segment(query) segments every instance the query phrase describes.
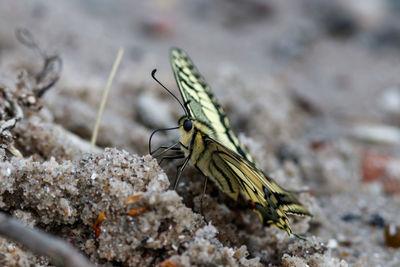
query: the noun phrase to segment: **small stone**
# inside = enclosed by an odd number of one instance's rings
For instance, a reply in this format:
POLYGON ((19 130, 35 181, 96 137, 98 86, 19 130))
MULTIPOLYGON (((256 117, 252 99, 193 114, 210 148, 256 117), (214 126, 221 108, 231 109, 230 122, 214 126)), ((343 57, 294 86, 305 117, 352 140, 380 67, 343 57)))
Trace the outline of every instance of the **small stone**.
POLYGON ((353 127, 350 133, 351 136, 360 141, 363 142, 382 145, 400 146, 400 130, 398 127, 380 124, 361 124, 353 127))
POLYGON ((358 27, 356 19, 351 13, 343 9, 336 8, 338 9, 333 9, 333 12, 329 12, 325 19, 325 24, 327 32, 333 36, 340 37, 348 37, 354 34, 358 31, 358 27))
POLYGON ((160 37, 165 36, 169 36, 173 35, 174 31, 173 23, 167 18, 157 17, 147 17, 142 24, 142 29, 143 33, 149 36, 160 37))
POLYGON ((361 216, 362 215, 348 213, 344 215, 341 217, 341 221, 342 220, 346 222, 350 222, 353 221, 360 220, 361 216))
POLYGON ((387 246, 395 248, 399 248, 400 246, 400 226, 394 224, 390 224, 386 226, 384 234, 385 236, 385 242, 387 246))
POLYGON ((385 192, 385 193, 390 194, 400 194, 400 179, 397 177, 390 177, 388 178, 383 180, 383 188, 385 192))
POLYGON ((327 247, 331 249, 333 249, 337 248, 338 244, 337 240, 333 239, 330 239, 327 244, 327 247))
POLYGON ((374 226, 381 228, 384 228, 385 226, 385 222, 384 218, 379 215, 380 214, 374 213, 376 214, 373 214, 368 222, 369 225, 374 226))
POLYGON ((398 86, 395 86, 385 89, 380 98, 380 105, 383 110, 389 114, 394 115, 400 116, 400 87, 398 86))
POLYGON ((365 151, 363 154, 362 161, 362 177, 363 181, 365 181, 369 182, 378 180, 382 179, 386 171, 386 169, 390 160, 389 156, 382 154, 374 152, 369 151, 365 151))

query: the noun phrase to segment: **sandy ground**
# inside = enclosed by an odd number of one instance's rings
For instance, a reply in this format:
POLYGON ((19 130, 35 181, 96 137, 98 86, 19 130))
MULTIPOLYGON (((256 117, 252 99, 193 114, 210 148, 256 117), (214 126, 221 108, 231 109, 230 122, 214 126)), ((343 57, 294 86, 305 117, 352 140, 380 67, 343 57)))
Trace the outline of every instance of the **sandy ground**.
MULTIPOLYGON (((58 54, 63 62, 60 81, 39 99, 41 110, 24 104, 24 116, 2 141, 0 172, 0 209, 25 223, 67 240, 95 264, 111 266, 400 266, 400 260, 400 127, 400 39, 399 2, 394 0, 343 1, 301 0, 294 4, 290 1, 237 0, 233 1, 192 0, 136 1, 4 1, 0 1, 0 86, 9 90, 11 99, 31 88, 21 83, 42 69, 43 59, 36 52, 19 43, 14 33, 19 26, 28 29, 44 52, 49 55, 58 54), (157 77, 169 88, 178 93, 169 64, 169 48, 176 45, 188 52, 228 114, 232 127, 263 169, 285 188, 296 191, 306 190, 298 196, 313 214, 314 218, 291 221, 295 232, 307 232, 307 241, 295 239, 276 229, 263 228, 257 217, 241 203, 233 203, 210 183, 203 203, 205 219, 199 212, 203 178, 193 167, 186 169, 177 191, 168 190, 175 174, 176 162, 159 165, 148 154, 148 137, 154 128, 175 126, 183 110, 150 76, 152 69, 158 68, 157 77), (103 90, 117 50, 124 47, 124 56, 112 88, 103 119, 95 152, 91 153, 88 145, 103 90), (23 157, 14 157, 5 147, 6 142, 13 143, 23 157), (25 79, 18 76, 22 69, 26 71, 25 79)), ((0 264, 13 266, 50 265, 47 258, 37 256, 19 244, 0 237, 0 264)), ((154 146, 174 142, 177 134, 155 136, 154 146)), ((1 101, 1 123, 5 123, 10 107, 1 101)))

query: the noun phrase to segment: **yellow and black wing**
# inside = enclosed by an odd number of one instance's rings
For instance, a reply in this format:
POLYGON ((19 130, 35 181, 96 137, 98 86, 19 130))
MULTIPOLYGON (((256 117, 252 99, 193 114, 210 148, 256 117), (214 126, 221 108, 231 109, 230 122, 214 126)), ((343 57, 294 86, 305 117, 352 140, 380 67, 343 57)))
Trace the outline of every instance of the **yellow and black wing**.
POLYGON ((170 52, 170 58, 172 67, 177 84, 185 105, 190 117, 200 121, 213 130, 210 137, 237 153, 249 161, 254 162, 253 158, 249 154, 244 147, 243 147, 234 133, 230 128, 229 121, 223 109, 218 103, 204 79, 186 53, 180 49, 176 48, 172 48, 170 52))
POLYGON ((201 169, 208 168, 208 173, 216 182, 222 190, 235 199, 240 194, 248 201, 266 226, 275 226, 291 234, 292 233, 287 216, 289 214, 301 216, 312 216, 305 207, 300 204, 300 203, 290 191, 285 190, 253 164, 211 138, 205 137, 205 144, 210 152, 208 156, 208 162, 204 160, 204 166, 197 166, 201 169))

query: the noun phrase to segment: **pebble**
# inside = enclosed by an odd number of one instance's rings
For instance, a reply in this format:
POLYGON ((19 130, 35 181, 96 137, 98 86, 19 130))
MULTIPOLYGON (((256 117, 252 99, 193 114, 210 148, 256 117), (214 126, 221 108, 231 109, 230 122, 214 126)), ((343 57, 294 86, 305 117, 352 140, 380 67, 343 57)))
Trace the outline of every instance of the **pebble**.
POLYGON ((374 152, 369 151, 365 151, 362 156, 362 162, 361 166, 362 170, 362 177, 363 181, 370 182, 379 180, 383 178, 384 176, 390 160, 389 156, 382 154, 374 152))
POLYGON ((376 213, 374 215, 373 213, 369 221, 368 222, 369 225, 381 228, 384 228, 385 226, 385 221, 383 217, 376 213))
POLYGON ((400 146, 400 129, 397 127, 388 125, 380 124, 360 124, 353 127, 350 132, 350 136, 360 141, 370 143, 378 144, 383 145, 387 145, 400 146))
POLYGON ((342 220, 346 222, 349 222, 359 220, 361 219, 361 215, 349 213, 345 214, 341 217, 341 221, 342 220))
POLYGON ((397 248, 399 248, 400 246, 400 226, 394 224, 390 224, 386 226, 384 234, 385 238, 385 244, 390 247, 397 248))
POLYGON ((384 111, 390 115, 399 116, 400 116, 400 87, 398 86, 393 86, 384 90, 384 91, 380 97, 379 103, 381 107, 384 111))

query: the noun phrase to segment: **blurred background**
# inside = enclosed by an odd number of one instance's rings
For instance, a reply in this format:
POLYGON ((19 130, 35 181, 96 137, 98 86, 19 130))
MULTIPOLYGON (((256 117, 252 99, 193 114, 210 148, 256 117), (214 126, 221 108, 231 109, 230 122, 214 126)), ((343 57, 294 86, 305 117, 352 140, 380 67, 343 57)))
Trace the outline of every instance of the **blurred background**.
MULTIPOLYGON (((265 170, 273 172, 282 168, 288 173, 288 163, 293 161, 300 175, 287 186, 294 189, 306 186, 317 199, 316 223, 312 224, 310 232, 325 241, 333 240, 330 245, 334 255, 354 263, 373 265, 393 259, 394 250, 386 250, 384 245, 391 246, 384 238, 384 229, 391 222, 399 223, 398 207, 400 186, 400 0, 309 0, 287 1, 257 0, 201 0, 115 1, 99 0, 77 1, 13 1, 1 0, 0 5, 0 81, 12 87, 15 82, 15 71, 23 68, 34 73, 41 69, 42 61, 39 55, 19 42, 15 36, 16 29, 22 27, 30 31, 41 48, 48 54, 58 54, 64 62, 60 82, 44 96, 47 117, 83 139, 89 140, 104 87, 118 48, 123 47, 125 53, 112 88, 100 130, 98 145, 116 147, 133 153, 146 154, 148 136, 154 128, 174 126, 182 112, 179 106, 150 76, 152 69, 158 68, 157 77, 169 88, 178 94, 169 62, 169 49, 175 45, 188 53, 227 112, 234 129, 265 170), (375 252, 380 254, 373 260, 361 258, 375 252)), ((155 143, 165 143, 166 137, 175 140, 175 137, 156 136, 155 143)), ((190 205, 187 190, 183 188, 179 192, 190 205)), ((277 181, 285 184, 285 178, 278 175, 277 181)))
MULTIPOLYGON (((122 68, 130 71, 132 83, 143 73, 150 73, 152 68, 159 68, 163 79, 171 83, 172 78, 168 65, 168 49, 172 46, 177 46, 187 51, 211 85, 215 84, 219 69, 231 68, 243 79, 255 81, 269 77, 278 77, 284 88, 295 92, 332 117, 357 119, 361 118, 388 119, 385 112, 393 112, 395 100, 389 100, 390 96, 398 96, 399 72, 400 27, 399 20, 400 2, 395 0, 365 0, 349 1, 303 0, 294 2, 286 1, 252 0, 217 1, 203 0, 116 1, 92 0, 86 1, 49 2, 45 1, 1 1, 0 35, 1 63, 3 67, 14 52, 22 53, 23 49, 17 41, 14 32, 17 27, 24 27, 30 30, 46 51, 59 53, 64 62, 63 80, 67 83, 78 83, 82 86, 83 81, 99 80, 101 86, 104 82, 118 48, 122 46, 125 50, 122 68), (73 75, 75 81, 68 80, 68 75, 73 75)), ((212 86, 217 95, 220 88, 212 86)), ((27 52, 23 57, 32 56, 27 52)))

